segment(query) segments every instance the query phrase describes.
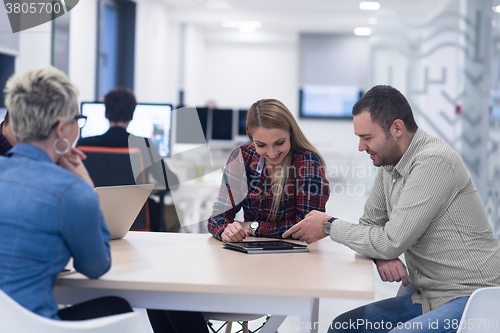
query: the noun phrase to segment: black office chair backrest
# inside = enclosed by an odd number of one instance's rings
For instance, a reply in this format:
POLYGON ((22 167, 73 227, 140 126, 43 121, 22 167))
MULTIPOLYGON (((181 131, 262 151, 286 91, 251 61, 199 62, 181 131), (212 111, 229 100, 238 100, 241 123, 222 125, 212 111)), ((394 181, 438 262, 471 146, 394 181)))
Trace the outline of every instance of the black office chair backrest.
MULTIPOLYGON (((138 172, 144 169, 144 165, 141 151, 137 148, 116 148, 100 147, 80 146, 77 148, 85 153, 87 157, 83 162, 96 187, 125 185, 146 184, 145 173, 138 172)), ((136 219, 131 229, 132 230, 150 231, 150 221, 149 206, 147 202, 136 219)))

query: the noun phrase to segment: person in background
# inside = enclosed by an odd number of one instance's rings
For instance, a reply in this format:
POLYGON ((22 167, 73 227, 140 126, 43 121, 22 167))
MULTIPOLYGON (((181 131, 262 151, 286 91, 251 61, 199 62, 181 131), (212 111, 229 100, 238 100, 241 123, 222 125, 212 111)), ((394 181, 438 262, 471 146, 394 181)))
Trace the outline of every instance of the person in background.
MULTIPOLYGON (((112 90, 106 94, 104 99, 105 109, 105 116, 109 121, 110 126, 107 132, 101 135, 85 138, 81 138, 78 142, 77 146, 87 146, 121 148, 138 148, 141 150, 145 165, 148 166, 145 170, 145 179, 149 182, 149 176, 152 176, 157 189, 161 190, 170 191, 170 187, 178 184, 178 178, 168 167, 163 161, 157 150, 150 139, 136 136, 127 132, 127 127, 132 120, 137 103, 133 92, 123 87, 119 87, 112 90)), ((161 211, 159 204, 154 199, 149 199, 148 201, 151 214, 152 230, 156 231, 160 230, 160 224, 163 223, 163 216, 159 216, 161 211)), ((180 223, 174 209, 169 209, 168 227, 168 231, 178 231, 180 228, 180 223)), ((165 206, 164 209, 172 207, 165 206)), ((140 179, 141 175, 135 179, 140 179)))
POLYGON ((106 94, 104 99, 105 109, 105 116, 108 120, 110 126, 107 132, 101 135, 86 138, 82 138, 78 141, 77 146, 90 146, 101 147, 124 148, 132 147, 141 149, 144 160, 146 165, 151 165, 146 169, 147 175, 152 174, 156 184, 165 186, 166 190, 169 190, 169 185, 172 186, 178 184, 178 178, 165 164, 166 178, 163 172, 162 159, 158 152, 155 148, 151 149, 154 146, 148 138, 139 137, 127 132, 127 127, 132 120, 137 103, 135 96, 128 88, 119 87, 112 90, 106 94), (151 157, 150 161, 146 160, 151 157))
POLYGON ((217 201, 214 205, 212 215, 208 220, 208 229, 217 240, 238 242, 244 240, 248 235, 278 238, 292 226, 300 221, 312 210, 324 211, 330 192, 329 183, 325 175, 325 164, 323 158, 303 134, 292 114, 284 104, 275 99, 262 99, 253 104, 247 113, 246 130, 251 143, 241 146, 232 152, 225 168, 217 201), (235 215, 243 208, 244 221, 235 221, 235 215))
POLYGON ((73 147, 79 135, 79 130, 85 123, 85 117, 79 114, 76 86, 70 82, 64 73, 52 67, 32 69, 17 78, 11 78, 5 86, 6 102, 13 131, 19 143, 0 158, 0 193, 4 194, 0 206, 0 289, 25 308, 39 315, 56 320, 80 320, 133 311, 126 300, 115 297, 100 298, 59 310, 53 294, 53 288, 58 275, 72 257, 75 270, 90 278, 98 278, 109 270, 111 263, 109 243, 109 233, 100 210, 97 196, 93 190, 93 184, 82 162, 84 155, 73 147))
POLYGON ((9 116, 8 112, 7 112, 2 123, 0 123, 0 156, 4 156, 13 146, 17 144, 17 140, 14 135, 12 131, 12 127, 9 120, 9 116))
POLYGON ((352 224, 319 211, 310 212, 306 218, 287 231, 282 237, 292 237, 310 243, 327 236, 333 240, 374 259, 382 281, 401 281, 405 287, 411 282, 416 289, 414 293, 387 299, 360 307, 337 317, 330 326, 329 332, 424 332, 447 333, 456 331, 469 296, 478 288, 500 285, 500 242, 493 238, 480 196, 464 163, 458 153, 442 140, 427 133, 416 125, 409 102, 397 89, 389 86, 374 86, 354 105, 352 113, 355 134, 359 137, 359 151, 366 151, 379 170, 358 224, 352 224), (405 253, 406 267, 398 257, 405 253), (373 331, 373 322, 378 329, 373 331))

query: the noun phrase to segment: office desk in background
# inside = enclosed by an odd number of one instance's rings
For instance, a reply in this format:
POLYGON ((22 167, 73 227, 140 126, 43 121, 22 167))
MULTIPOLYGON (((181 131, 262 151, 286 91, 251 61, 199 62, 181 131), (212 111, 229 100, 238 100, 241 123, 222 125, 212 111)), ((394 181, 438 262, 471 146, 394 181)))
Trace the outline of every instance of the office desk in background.
POLYGON ((78 273, 61 277, 56 281, 55 294, 59 304, 71 304, 106 295, 124 296, 135 308, 144 308, 239 313, 257 313, 279 315, 299 315, 304 332, 318 332, 307 328, 318 322, 319 298, 343 298, 374 299, 374 286, 372 261, 358 256, 351 250, 328 239, 309 245, 310 253, 255 254, 251 255, 223 249, 221 243, 208 234, 129 232, 125 238, 111 242, 113 264, 111 270, 99 279, 91 280, 78 273))

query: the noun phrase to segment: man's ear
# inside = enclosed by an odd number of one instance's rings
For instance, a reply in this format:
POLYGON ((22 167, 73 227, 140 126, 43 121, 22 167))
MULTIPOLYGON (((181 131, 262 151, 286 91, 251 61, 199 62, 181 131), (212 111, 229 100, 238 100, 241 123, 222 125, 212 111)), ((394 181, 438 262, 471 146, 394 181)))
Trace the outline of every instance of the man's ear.
POLYGON ((391 134, 398 138, 400 138, 406 130, 404 122, 400 119, 396 119, 393 123, 390 129, 391 134))

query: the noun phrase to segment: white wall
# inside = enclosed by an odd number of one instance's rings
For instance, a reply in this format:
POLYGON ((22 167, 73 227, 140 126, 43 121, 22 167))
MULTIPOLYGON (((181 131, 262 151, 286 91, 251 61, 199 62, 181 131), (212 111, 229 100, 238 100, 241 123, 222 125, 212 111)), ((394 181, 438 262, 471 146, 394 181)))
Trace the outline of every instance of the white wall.
POLYGON ((15 69, 15 76, 19 75, 31 68, 50 65, 51 61, 51 34, 52 28, 51 21, 42 25, 26 30, 19 32, 19 54, 16 58, 15 69))
POLYGON ((69 79, 79 87, 81 101, 95 101, 95 95, 96 66, 97 44, 97 0, 86 0, 79 2, 77 6, 70 12, 70 37, 69 60, 69 79))
POLYGON ((176 27, 170 21, 168 8, 163 2, 155 0, 142 0, 137 1, 136 24, 136 34, 135 41, 136 45, 135 62, 135 76, 134 89, 138 102, 161 103, 175 103, 177 100, 177 81, 178 75, 176 67, 177 59, 177 44, 175 38, 176 27))
POLYGON ((181 80, 183 84, 182 88, 185 94, 184 99, 184 104, 189 105, 196 105, 201 106, 205 105, 204 94, 207 87, 208 77, 207 73, 208 69, 211 65, 209 61, 206 60, 206 45, 204 32, 195 25, 191 24, 187 24, 184 30, 184 34, 180 37, 185 39, 183 40, 184 49, 182 53, 184 63, 181 74, 182 76, 181 80))
POLYGON ((364 90, 369 89, 369 76, 370 44, 367 37, 359 37, 352 35, 316 34, 301 34, 300 39, 300 84, 304 85, 308 84, 313 85, 342 85, 357 86, 364 90))
POLYGON ((272 98, 279 99, 292 110, 297 110, 298 99, 297 80, 297 70, 298 66, 297 55, 297 45, 296 41, 288 43, 254 43, 222 42, 215 41, 207 43, 206 51, 206 85, 200 102, 206 103, 210 98, 215 101, 219 107, 228 107, 249 108, 255 101, 265 98, 272 98))
POLYGON ((360 163, 357 157, 364 157, 357 153, 358 138, 353 134, 352 120, 322 120, 300 119, 298 115, 300 81, 310 84, 351 84, 366 88, 369 83, 369 46, 368 39, 342 36, 314 39, 313 42, 299 45, 299 36, 275 36, 263 38, 262 36, 229 36, 213 35, 192 27, 186 34, 186 100, 187 104, 205 105, 210 99, 222 108, 247 108, 256 101, 263 98, 275 98, 280 100, 291 110, 305 134, 314 145, 324 154, 333 156, 331 164, 351 165, 354 161, 360 163), (347 56, 340 55, 347 50, 347 56), (299 75, 305 78, 299 81, 299 75), (320 68, 327 68, 324 72, 320 68))

